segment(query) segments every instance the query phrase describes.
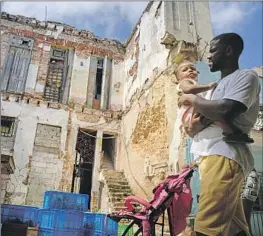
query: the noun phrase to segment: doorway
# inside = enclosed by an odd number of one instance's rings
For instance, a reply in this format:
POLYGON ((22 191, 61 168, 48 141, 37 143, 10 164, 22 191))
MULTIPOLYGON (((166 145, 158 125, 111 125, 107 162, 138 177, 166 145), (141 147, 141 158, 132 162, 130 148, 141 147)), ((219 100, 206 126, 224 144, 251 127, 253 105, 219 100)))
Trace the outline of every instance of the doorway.
MULTIPOLYGON (((77 138, 76 149, 77 154, 76 155, 75 166, 73 176, 73 190, 74 188, 74 184, 80 185, 77 187, 79 193, 84 194, 88 194, 91 199, 92 180, 93 168, 96 143, 96 138, 97 132, 95 131, 87 131, 79 130, 77 138)), ((90 202, 88 208, 89 210, 90 208, 90 202)))
POLYGON ((103 134, 102 147, 102 167, 100 168, 105 169, 114 169, 115 167, 115 163, 116 143, 116 139, 114 135, 107 134, 103 134))

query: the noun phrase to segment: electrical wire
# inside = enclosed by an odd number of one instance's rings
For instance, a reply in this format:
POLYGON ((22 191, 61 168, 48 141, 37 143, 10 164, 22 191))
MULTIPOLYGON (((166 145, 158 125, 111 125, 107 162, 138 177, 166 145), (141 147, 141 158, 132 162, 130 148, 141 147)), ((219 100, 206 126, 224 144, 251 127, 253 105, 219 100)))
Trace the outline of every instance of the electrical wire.
POLYGON ((117 136, 114 136, 114 135, 110 137, 102 137, 100 138, 96 136, 92 135, 81 130, 79 130, 79 132, 84 133, 86 135, 96 139, 116 139, 117 136))

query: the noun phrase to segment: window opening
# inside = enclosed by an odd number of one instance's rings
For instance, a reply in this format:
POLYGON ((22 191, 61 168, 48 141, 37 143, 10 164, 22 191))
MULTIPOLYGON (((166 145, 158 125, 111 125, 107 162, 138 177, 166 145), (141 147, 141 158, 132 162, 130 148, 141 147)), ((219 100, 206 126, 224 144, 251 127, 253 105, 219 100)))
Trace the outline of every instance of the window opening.
POLYGON ((105 169, 114 169, 115 149, 116 142, 116 138, 113 135, 103 134, 102 147, 102 167, 100 168, 105 169))
POLYGON ((102 87, 103 73, 103 59, 98 59, 97 64, 96 80, 95 91, 95 96, 94 98, 98 100, 101 100, 102 87))
POLYGON ((1 119, 1 135, 5 137, 12 137, 14 133, 15 119, 14 117, 10 117, 2 116, 1 119))
POLYGON ((52 48, 51 52, 51 56, 49 64, 47 77, 44 95, 45 100, 51 101, 54 102, 60 102, 62 98, 63 90, 65 79, 67 75, 67 50, 52 48))

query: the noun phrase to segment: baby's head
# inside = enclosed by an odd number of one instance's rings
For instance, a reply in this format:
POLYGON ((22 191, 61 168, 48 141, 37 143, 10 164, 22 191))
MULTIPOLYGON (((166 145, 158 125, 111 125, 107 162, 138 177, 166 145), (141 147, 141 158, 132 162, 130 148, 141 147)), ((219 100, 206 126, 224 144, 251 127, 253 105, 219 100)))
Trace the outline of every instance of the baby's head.
POLYGON ((180 81, 187 78, 195 80, 197 80, 198 76, 198 72, 196 68, 195 67, 194 63, 186 60, 181 63, 180 63, 174 72, 176 77, 178 81, 180 81))

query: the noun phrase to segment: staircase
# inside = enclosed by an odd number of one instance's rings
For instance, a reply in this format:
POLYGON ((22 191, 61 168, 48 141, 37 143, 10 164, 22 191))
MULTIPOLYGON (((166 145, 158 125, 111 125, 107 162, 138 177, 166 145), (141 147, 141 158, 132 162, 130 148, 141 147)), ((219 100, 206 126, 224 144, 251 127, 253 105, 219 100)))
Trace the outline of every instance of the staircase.
POLYGON ((132 192, 128 182, 124 175, 124 173, 120 171, 112 170, 108 169, 104 169, 103 171, 103 175, 105 180, 105 184, 107 185, 108 191, 108 199, 110 207, 112 212, 116 212, 122 209, 125 209, 124 205, 124 201, 127 196, 132 195, 132 192))

